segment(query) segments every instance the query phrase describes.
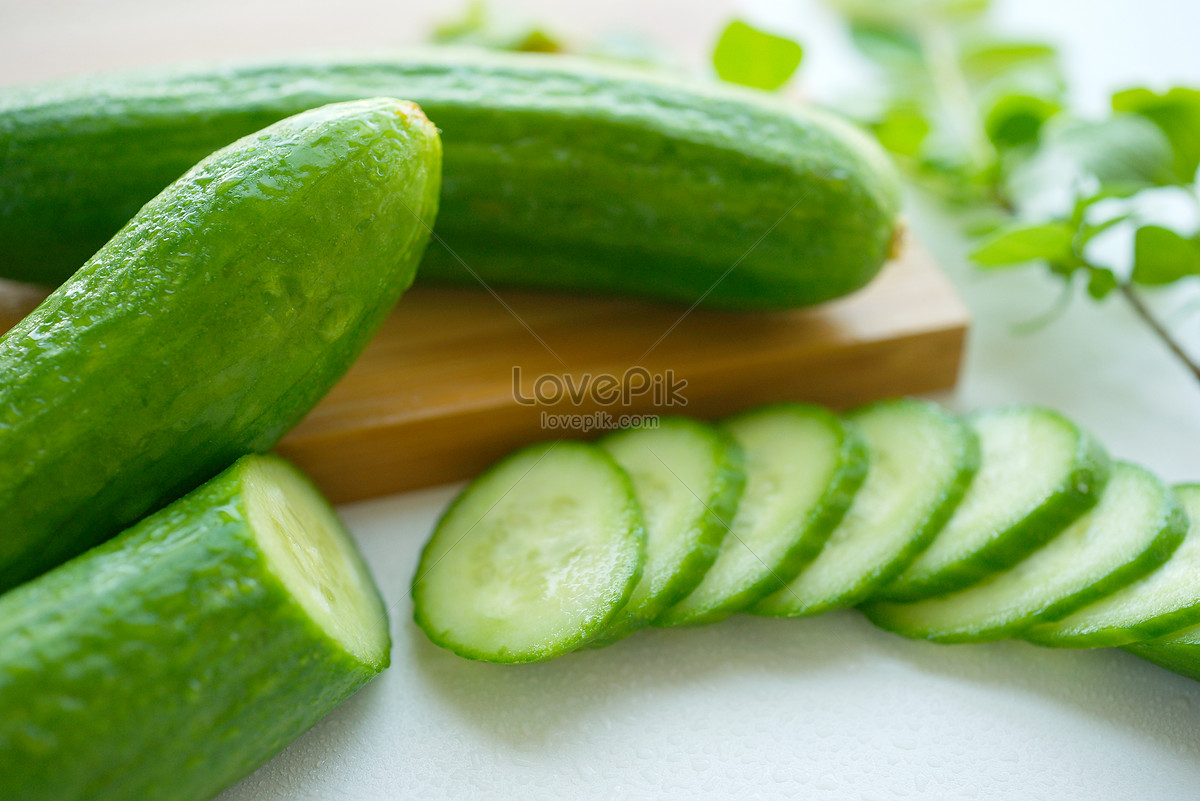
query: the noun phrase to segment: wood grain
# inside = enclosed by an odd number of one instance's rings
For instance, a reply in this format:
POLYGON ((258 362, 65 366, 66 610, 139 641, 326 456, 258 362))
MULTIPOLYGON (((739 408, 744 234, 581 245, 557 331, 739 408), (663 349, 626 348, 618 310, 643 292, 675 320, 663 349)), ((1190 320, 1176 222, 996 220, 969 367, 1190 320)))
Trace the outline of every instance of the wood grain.
MULTIPOLYGON (((503 304, 484 290, 417 288, 408 293, 351 371, 280 445, 278 451, 304 468, 335 502, 347 502, 471 477, 509 450, 534 440, 564 436, 591 438, 600 432, 546 427, 549 415, 607 413, 615 423, 624 415, 675 413, 713 418, 769 401, 803 399, 842 408, 877 398, 939 390, 952 386, 957 377, 968 319, 964 305, 925 252, 911 245, 869 287, 850 297, 814 309, 775 313, 726 313, 613 299, 502 291, 503 304), (518 370, 522 395, 531 397, 539 378, 543 396, 566 384, 616 392, 615 382, 597 382, 599 376, 614 375, 626 398, 559 397, 557 402, 524 405, 515 399, 514 370, 518 370), (677 391, 685 403, 667 407, 642 385, 669 377, 687 384, 677 391)), ((41 290, 0 282, 0 327, 7 329, 45 297, 41 290)))

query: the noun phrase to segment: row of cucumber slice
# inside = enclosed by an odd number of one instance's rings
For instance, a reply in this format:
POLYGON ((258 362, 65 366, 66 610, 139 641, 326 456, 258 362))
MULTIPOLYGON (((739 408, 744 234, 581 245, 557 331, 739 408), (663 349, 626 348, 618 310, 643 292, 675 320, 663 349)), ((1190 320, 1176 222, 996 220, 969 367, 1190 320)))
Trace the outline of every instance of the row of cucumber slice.
POLYGON ((907 398, 872 404, 840 416, 816 406, 792 403, 759 408, 711 425, 680 417, 660 418, 655 426, 619 431, 591 444, 563 441, 538 444, 511 455, 468 486, 443 516, 423 553, 413 584, 416 621, 434 642, 468 658, 507 663, 543 661, 582 647, 607 645, 645 626, 698 625, 740 612, 779 617, 802 617, 857 606, 877 625, 905 636, 945 642, 975 642, 1014 637, 1057 647, 1123 646, 1152 661, 1200 678, 1200 525, 1200 485, 1170 488, 1142 467, 1112 460, 1092 436, 1056 412, 1031 405, 990 409, 960 417, 930 402, 907 398))

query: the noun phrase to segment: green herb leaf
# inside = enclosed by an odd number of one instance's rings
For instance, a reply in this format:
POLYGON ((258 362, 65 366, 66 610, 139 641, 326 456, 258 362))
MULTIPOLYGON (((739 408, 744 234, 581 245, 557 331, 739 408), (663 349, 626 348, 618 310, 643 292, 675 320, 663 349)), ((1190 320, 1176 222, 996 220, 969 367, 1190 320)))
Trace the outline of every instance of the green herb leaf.
POLYGON ((920 108, 911 104, 899 104, 886 110, 881 120, 872 127, 876 136, 884 147, 897 154, 909 157, 916 157, 931 129, 931 125, 920 108))
POLYGON ((1061 106, 1057 103, 1036 96, 1021 94, 1004 94, 998 99, 987 112, 985 120, 985 128, 990 139, 998 148, 1014 148, 1035 143, 1045 122, 1061 110, 1061 106))
POLYGON ((1034 260, 1044 260, 1054 263, 1063 263, 1071 258, 1074 229, 1063 223, 1054 222, 1042 224, 1015 225, 1004 228, 991 235, 969 255, 975 262, 984 268, 1000 268, 1022 264, 1034 260))
POLYGON ((1183 183, 1193 183, 1200 161, 1200 90, 1185 88, 1174 88, 1161 96, 1145 88, 1135 88, 1115 94, 1112 99, 1113 110, 1139 114, 1151 120, 1162 130, 1169 140, 1174 152, 1174 170, 1176 179, 1183 183))
POLYGON ((776 90, 788 81, 801 63, 803 51, 800 45, 790 39, 766 32, 739 21, 734 21, 727 26, 716 45, 713 57, 714 66, 719 77, 725 81, 766 90, 776 90))
POLYGON ((1114 272, 1106 268, 1096 267, 1090 267, 1087 291, 1090 296, 1097 300, 1102 299, 1118 286, 1114 272))
POLYGON ((961 58, 962 68, 969 77, 976 80, 990 80, 1019 67, 1055 65, 1057 61, 1056 50, 1045 43, 996 40, 983 40, 969 43, 963 47, 961 58))
POLYGON ((556 53, 564 50, 559 42, 543 30, 517 15, 511 14, 495 15, 486 3, 478 0, 469 5, 461 18, 441 24, 433 30, 432 41, 438 44, 449 44, 495 50, 556 53))
POLYGON ((1148 224, 1138 229, 1135 238, 1132 280, 1140 285, 1159 285, 1168 284, 1187 276, 1200 274, 1200 246, 1195 239, 1186 238, 1169 229, 1148 224))
POLYGON ((860 52, 883 66, 895 69, 916 68, 923 65, 924 58, 918 40, 912 32, 870 22, 855 22, 850 25, 850 35, 853 43, 860 52))

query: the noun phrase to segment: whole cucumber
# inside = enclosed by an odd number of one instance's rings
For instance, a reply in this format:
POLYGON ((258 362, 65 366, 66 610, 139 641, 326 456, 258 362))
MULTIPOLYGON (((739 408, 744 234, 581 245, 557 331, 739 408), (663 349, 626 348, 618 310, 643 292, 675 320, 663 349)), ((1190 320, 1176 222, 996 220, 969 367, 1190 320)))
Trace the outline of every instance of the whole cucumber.
POLYGON ((412 103, 375 98, 313 109, 251 135, 208 157, 151 201, 70 279, 0 341, 0 589, 11 587, 95 545, 215 475, 244 453, 269 449, 312 408, 352 364, 402 292, 411 282, 436 211, 441 153, 436 130, 412 103))
POLYGON ((887 258, 896 235, 898 183, 881 150, 863 134, 830 115, 749 90, 675 80, 561 56, 436 51, 145 71, 0 91, 0 277, 54 285, 64 280, 156 192, 209 152, 288 114, 333 101, 381 95, 404 97, 418 103, 444 133, 445 175, 437 232, 444 242, 428 249, 420 280, 475 284, 474 272, 487 283, 622 294, 733 308, 779 308, 813 304, 854 291, 873 277, 887 258))
POLYGON ((330 507, 296 470, 276 457, 248 456, 208 483, 105 544, 0 597, 0 797, 12 801, 205 801, 270 758, 389 664, 389 639, 385 608, 357 551, 330 507))

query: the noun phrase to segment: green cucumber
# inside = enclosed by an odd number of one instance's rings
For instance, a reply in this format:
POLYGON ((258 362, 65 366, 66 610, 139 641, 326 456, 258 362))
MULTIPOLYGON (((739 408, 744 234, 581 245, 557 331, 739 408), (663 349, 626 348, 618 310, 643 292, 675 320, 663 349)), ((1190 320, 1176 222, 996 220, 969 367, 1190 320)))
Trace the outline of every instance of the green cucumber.
POLYGON ((717 621, 742 610, 785 584, 818 553, 844 515, 867 470, 867 449, 856 430, 823 408, 799 404, 783 404, 755 410, 724 421, 721 427, 739 443, 745 454, 746 484, 737 510, 714 563, 694 590, 654 620, 656 626, 695 625, 717 621))
POLYGON ((642 512, 647 536, 647 552, 643 574, 628 604, 592 645, 606 645, 646 625, 696 587, 715 560, 730 521, 734 515, 745 484, 744 455, 740 446, 731 437, 704 423, 681 417, 660 418, 654 428, 637 428, 613 433, 598 442, 630 476, 642 512))
POLYGON ((878 602, 862 607, 868 618, 881 627, 905 636, 945 642, 979 642, 1018 636, 1039 623, 1060 620, 1073 612, 1110 595, 1146 575, 1166 561, 1184 537, 1189 523, 1173 492, 1149 472, 1132 464, 1117 462, 1104 493, 1095 508, 1018 564, 957 593, 911 603, 878 602))
POLYGON ((872 404, 847 416, 864 437, 871 455, 867 475, 840 525, 833 532, 820 554, 785 587, 749 608, 755 614, 780 617, 808 616, 857 604, 904 569, 936 535, 960 501, 979 465, 979 447, 974 433, 955 416, 931 403, 908 398, 872 404))
POLYGON ((72 278, 0 341, 0 589, 8 588, 82 552, 210 478, 246 452, 267 450, 309 411, 348 369, 413 277, 437 207, 440 153, 436 130, 410 102, 376 99, 328 106, 289 118, 211 155, 150 202, 72 278))
POLYGON ((389 664, 390 643, 385 608, 356 549, 331 508, 300 473, 277 457, 247 456, 208 483, 105 544, 0 597, 0 799, 32 801, 205 801, 261 765, 389 664))
POLYGON ((468 485, 443 516, 422 553, 412 586, 415 620, 431 641, 466 658, 502 663, 522 663, 548 660, 577 648, 602 632, 628 602, 641 575, 645 554, 645 536, 640 512, 630 479, 602 448, 578 442, 560 441, 529 446, 505 459, 468 485))
POLYGON ((1168 561, 1143 579, 1059 621, 1038 626, 1026 633, 1023 638, 1041 645, 1060 647, 1097 647, 1116 646, 1158 638, 1180 629, 1200 623, 1200 484, 1175 487, 1175 492, 1190 520, 1187 536, 1168 561))
POLYGON ((1095 504, 1108 477, 1109 461, 1105 451, 1092 436, 1055 412, 1037 407, 1014 406, 982 411, 967 418, 979 436, 982 465, 953 516, 930 544, 900 576, 872 596, 876 599, 910 601, 946 594, 972 585, 986 576, 1010 567, 1047 542, 1095 504))
POLYGON ((568 57, 448 51, 152 70, 0 91, 0 277, 50 284, 62 282, 154 194, 206 154, 283 116, 332 101, 381 95, 403 97, 418 103, 444 133, 445 177, 437 231, 447 247, 432 247, 420 272, 421 280, 475 284, 474 272, 487 283, 639 295, 714 306, 760 308, 814 304, 863 286, 882 266, 896 235, 898 181, 878 146, 850 126, 826 114, 744 89, 686 82, 568 57))

